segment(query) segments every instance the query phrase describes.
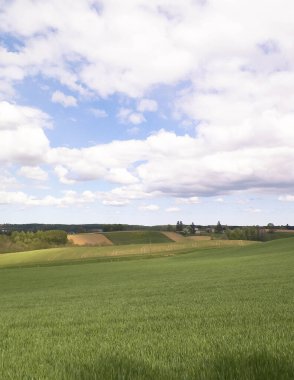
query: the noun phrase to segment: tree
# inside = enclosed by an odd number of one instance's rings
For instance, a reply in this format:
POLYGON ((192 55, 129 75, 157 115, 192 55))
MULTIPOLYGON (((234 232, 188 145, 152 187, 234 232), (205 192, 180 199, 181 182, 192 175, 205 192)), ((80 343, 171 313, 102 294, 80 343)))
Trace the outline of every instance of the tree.
POLYGON ((221 233, 223 230, 223 228, 219 220, 216 226, 215 231, 217 233, 221 233))
POLYGON ((183 228, 182 233, 184 236, 187 236, 191 234, 191 230, 190 226, 187 226, 183 228))
POLYGON ((268 223, 267 228, 269 233, 274 233, 275 229, 275 227, 273 223, 268 223))
POLYGON ((183 231, 183 225, 182 221, 178 221, 176 227, 176 231, 181 232, 183 231))
POLYGON ((191 231, 191 235, 192 233, 194 236, 196 229, 194 222, 192 222, 190 226, 191 231))

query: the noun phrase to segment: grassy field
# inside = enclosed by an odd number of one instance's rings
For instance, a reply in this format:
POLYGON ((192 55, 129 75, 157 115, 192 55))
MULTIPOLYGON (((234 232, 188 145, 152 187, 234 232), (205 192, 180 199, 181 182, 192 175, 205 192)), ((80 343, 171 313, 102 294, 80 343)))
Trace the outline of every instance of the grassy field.
POLYGON ((172 242, 172 240, 162 233, 158 231, 124 231, 122 232, 113 232, 103 233, 112 243, 117 245, 130 244, 138 244, 159 243, 165 243, 172 242))
POLYGON ((213 379, 251 379, 266 380, 294 378, 293 352, 294 348, 293 297, 294 238, 232 248, 226 247, 199 249, 187 254, 146 260, 137 260, 40 267, 0 269, 0 379, 213 379))
POLYGON ((0 268, 6 267, 21 266, 53 265, 67 263, 74 263, 84 261, 101 261, 118 260, 130 258, 148 258, 175 255, 176 254, 182 254, 200 249, 243 246, 250 244, 254 244, 254 242, 244 241, 205 241, 193 242, 187 239, 182 242, 147 244, 136 244, 115 246, 77 247, 78 246, 37 250, 22 252, 17 252, 5 254, 0 254, 0 268))

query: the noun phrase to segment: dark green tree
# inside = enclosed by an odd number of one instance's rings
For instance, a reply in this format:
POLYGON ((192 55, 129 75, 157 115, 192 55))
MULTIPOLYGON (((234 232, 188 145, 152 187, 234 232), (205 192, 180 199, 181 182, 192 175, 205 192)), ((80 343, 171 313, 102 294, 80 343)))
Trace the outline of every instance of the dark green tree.
POLYGON ((223 228, 219 220, 216 226, 215 231, 217 233, 221 233, 223 230, 223 228))
POLYGON ((268 223, 267 228, 269 233, 274 233, 275 229, 275 227, 273 223, 268 223))
POLYGON ((176 231, 181 232, 183 231, 183 225, 182 221, 178 221, 176 227, 176 231))

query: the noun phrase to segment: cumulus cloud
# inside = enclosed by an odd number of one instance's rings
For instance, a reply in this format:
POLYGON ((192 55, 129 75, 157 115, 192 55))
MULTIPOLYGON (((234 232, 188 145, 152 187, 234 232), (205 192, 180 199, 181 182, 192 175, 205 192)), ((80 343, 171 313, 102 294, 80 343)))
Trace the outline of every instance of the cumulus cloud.
POLYGON ((91 112, 95 117, 100 118, 104 118, 108 117, 108 115, 106 111, 102 109, 97 108, 93 108, 92 107, 91 112))
POLYGON ((256 69, 267 66, 268 62, 262 54, 286 68, 291 61, 293 44, 287 37, 294 33, 291 12, 293 5, 291 0, 260 0, 257 4, 254 0, 222 3, 214 0, 207 2, 185 0, 180 2, 172 0, 141 1, 137 3, 131 0, 124 1, 124 7, 116 0, 103 0, 99 2, 100 10, 96 11, 92 1, 77 2, 53 0, 49 2, 16 0, 3 4, 0 16, 1 31, 21 37, 23 42, 13 51, 3 47, 1 61, 5 69, 10 71, 4 74, 12 80, 19 80, 36 68, 45 75, 53 77, 70 87, 82 92, 86 88, 104 97, 117 93, 123 93, 133 97, 139 97, 158 84, 173 85, 181 81, 201 77, 201 72, 211 60, 216 65, 222 62, 231 62, 245 68, 256 69), (251 57, 255 57, 255 67, 252 67, 251 57), (99 45, 99 49, 92 48, 99 45))
POLYGON ((196 204, 200 203, 200 201, 199 197, 193 196, 191 197, 183 198, 179 198, 175 201, 179 204, 186 204, 190 205, 192 204, 196 204))
MULTIPOLYGON (((122 185, 103 199, 105 204, 124 203, 128 199, 146 199, 151 195, 176 197, 179 204, 197 204, 201 196, 219 196, 238 191, 250 190, 292 194, 294 179, 293 163, 294 157, 294 74, 293 41, 289 38, 294 32, 292 16, 293 2, 289 0, 241 0, 237 2, 174 0, 139 1, 127 0, 122 4, 115 0, 102 0, 98 9, 93 1, 74 2, 53 0, 49 2, 16 0, 0 5, 0 31, 21 41, 14 49, 4 45, 0 47, 0 84, 5 91, 0 91, 0 100, 6 91, 8 97, 12 96, 12 85, 21 81, 26 77, 38 74, 55 79, 70 90, 82 97, 108 97, 118 93, 126 101, 121 103, 117 116, 120 122, 137 126, 146 121, 143 112, 156 112, 159 106, 152 98, 155 92, 167 94, 168 105, 179 123, 196 125, 195 134, 181 135, 161 130, 145 139, 118 141, 86 148, 50 148, 44 129, 50 125, 50 118, 38 109, 0 101, 0 162, 37 166, 44 162, 53 166, 60 181, 65 184, 102 179, 122 185)), ((78 103, 75 97, 55 92, 54 99, 65 106, 74 106, 78 103)), ((103 110, 97 110, 96 117, 105 117, 103 110)), ((290 195, 279 198, 285 201, 290 195)))
POLYGON ((5 205, 10 205, 33 206, 49 206, 66 207, 70 206, 75 205, 77 206, 95 202, 97 199, 97 195, 90 191, 85 191, 81 193, 78 193, 74 191, 65 191, 63 197, 54 197, 50 195, 40 198, 32 196, 20 191, 14 192, 0 191, 0 204, 5 205))
POLYGON ((22 176, 27 178, 30 179, 38 181, 46 181, 48 178, 48 174, 43 169, 38 166, 25 166, 21 167, 18 173, 22 176))
POLYGON ((3 101, 0 104, 0 162, 5 163, 38 164, 44 160, 46 154, 50 148, 48 139, 45 134, 44 129, 51 127, 51 122, 48 115, 36 108, 19 105, 3 101))
POLYGON ((258 208, 249 208, 245 210, 246 212, 253 213, 258 213, 262 212, 262 210, 258 208))
POLYGON ((133 140, 117 141, 88 148, 79 149, 61 148, 52 149, 48 154, 48 162, 57 165, 62 165, 62 180, 77 181, 104 179, 125 185, 139 184, 144 194, 152 193, 163 194, 177 198, 178 204, 198 204, 200 196, 212 196, 231 193, 235 191, 246 190, 262 190, 271 191, 283 188, 291 188, 294 180, 294 173, 291 169, 291 163, 294 158, 294 149, 291 141, 292 129, 289 129, 288 141, 287 146, 275 147, 272 140, 277 140, 276 134, 268 139, 273 143, 268 147, 260 147, 258 141, 240 150, 233 145, 230 150, 221 149, 217 151, 201 138, 186 135, 180 136, 163 130, 149 137, 145 140, 133 140), (280 171, 283 164, 284 170, 280 171))
POLYGON ((158 107, 158 105, 156 101, 151 99, 141 99, 138 104, 137 109, 140 112, 153 112, 157 111, 158 107))
POLYGON ((164 210, 167 212, 179 212, 181 209, 178 207, 169 207, 164 210))
POLYGON ((58 103, 65 107, 76 107, 77 105, 77 99, 74 97, 70 95, 66 95, 60 91, 55 91, 52 95, 51 99, 53 103, 58 103))
POLYGON ((133 112, 131 109, 125 108, 121 108, 117 114, 117 116, 120 122, 123 123, 130 123, 136 125, 143 123, 145 121, 146 121, 142 113, 133 112))
POLYGON ((19 184, 16 178, 9 173, 9 172, 5 170, 1 170, 0 173, 0 189, 1 191, 19 187, 19 184))
POLYGON ((288 195, 279 196, 278 200, 285 202, 294 202, 294 195, 292 195, 288 194, 288 195))
POLYGON ((149 205, 140 206, 139 209, 139 210, 144 211, 157 211, 159 210, 159 206, 154 204, 151 204, 149 205))
POLYGON ((58 178, 61 183, 69 185, 75 183, 75 182, 73 179, 69 178, 68 173, 69 175, 69 170, 61 165, 57 165, 54 169, 54 171, 58 178))
POLYGON ((119 207, 117 206, 124 206, 130 203, 128 200, 108 200, 106 199, 102 201, 103 206, 104 205, 111 206, 119 207))
POLYGON ((141 184, 134 184, 125 186, 117 187, 108 192, 101 192, 97 193, 97 197, 102 200, 103 205, 116 206, 123 206, 127 205, 132 201, 136 200, 153 199, 162 195, 158 192, 148 192, 144 191, 141 184))

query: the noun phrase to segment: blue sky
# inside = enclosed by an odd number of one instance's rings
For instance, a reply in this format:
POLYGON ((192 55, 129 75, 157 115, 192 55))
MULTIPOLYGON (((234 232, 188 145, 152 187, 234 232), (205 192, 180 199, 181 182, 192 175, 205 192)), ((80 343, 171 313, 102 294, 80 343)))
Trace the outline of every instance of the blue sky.
POLYGON ((49 1, 16 0, 1 2, 0 10, 0 223, 84 223, 175 224, 178 219, 185 223, 214 224, 219 220, 224 224, 294 224, 294 93, 294 44, 289 37, 294 31, 291 15, 294 6, 290 0, 249 1, 189 0, 128 0, 121 2, 117 0, 49 1))

